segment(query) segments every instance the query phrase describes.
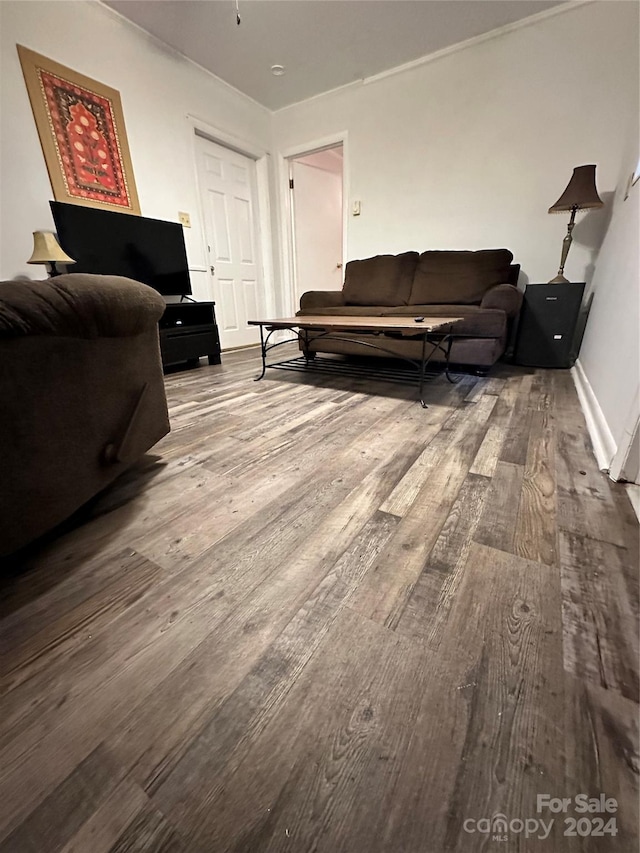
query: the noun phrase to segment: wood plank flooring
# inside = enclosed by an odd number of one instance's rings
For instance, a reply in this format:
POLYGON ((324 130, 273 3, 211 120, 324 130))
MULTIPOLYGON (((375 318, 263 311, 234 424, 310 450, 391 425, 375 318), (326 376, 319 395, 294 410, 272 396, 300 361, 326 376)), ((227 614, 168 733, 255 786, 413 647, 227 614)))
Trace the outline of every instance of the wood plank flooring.
POLYGON ((224 364, 166 376, 173 431, 128 473, 60 529, 5 564, 0 579, 0 853, 281 853, 440 853, 444 851, 636 851, 638 847, 638 526, 627 493, 598 471, 569 373, 497 366, 489 379, 466 377, 455 387, 438 377, 425 390, 430 408, 422 410, 411 387, 353 379, 273 372, 256 384, 257 354, 249 350, 224 357, 224 364), (580 793, 617 798, 617 835, 565 835, 567 814, 537 813, 537 794, 571 798, 580 793), (497 814, 510 822, 505 836, 479 830, 497 814), (539 837, 538 819, 555 819, 547 837, 539 837))

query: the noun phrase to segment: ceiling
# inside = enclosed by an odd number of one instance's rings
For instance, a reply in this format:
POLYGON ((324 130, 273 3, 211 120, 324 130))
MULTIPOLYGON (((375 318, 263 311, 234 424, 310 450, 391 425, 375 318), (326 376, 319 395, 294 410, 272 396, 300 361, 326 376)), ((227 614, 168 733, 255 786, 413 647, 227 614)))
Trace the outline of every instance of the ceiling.
POLYGON ((266 107, 275 110, 340 86, 369 77, 561 4, 563 0, 238 0, 242 24, 237 27, 235 0, 105 0, 105 4, 266 107), (286 68, 285 76, 275 77, 269 69, 276 63, 286 68))

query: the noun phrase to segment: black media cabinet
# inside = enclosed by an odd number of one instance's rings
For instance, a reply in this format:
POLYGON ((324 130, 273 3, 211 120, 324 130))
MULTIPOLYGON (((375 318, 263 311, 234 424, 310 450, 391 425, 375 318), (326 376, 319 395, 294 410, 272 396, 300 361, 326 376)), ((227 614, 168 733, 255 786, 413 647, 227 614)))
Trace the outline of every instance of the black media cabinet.
POLYGON ((160 342, 163 366, 185 362, 190 365, 197 363, 201 356, 207 356, 210 364, 221 364, 221 355, 219 337, 215 314, 215 302, 181 302, 179 303, 168 303, 165 311, 159 322, 160 342))

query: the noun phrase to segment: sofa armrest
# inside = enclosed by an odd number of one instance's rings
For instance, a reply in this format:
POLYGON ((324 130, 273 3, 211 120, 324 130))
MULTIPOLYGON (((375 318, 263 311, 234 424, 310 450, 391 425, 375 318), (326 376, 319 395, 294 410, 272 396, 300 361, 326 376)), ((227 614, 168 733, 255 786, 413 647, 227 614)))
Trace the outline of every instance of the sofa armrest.
POLYGON ((504 311, 509 319, 513 318, 519 313, 523 299, 523 294, 518 288, 510 284, 503 283, 495 286, 486 292, 482 299, 480 307, 488 309, 499 309, 504 311))
POLYGON ((344 297, 342 291, 309 291, 301 295, 300 306, 301 310, 306 311, 322 308, 335 307, 341 307, 345 305, 344 297))

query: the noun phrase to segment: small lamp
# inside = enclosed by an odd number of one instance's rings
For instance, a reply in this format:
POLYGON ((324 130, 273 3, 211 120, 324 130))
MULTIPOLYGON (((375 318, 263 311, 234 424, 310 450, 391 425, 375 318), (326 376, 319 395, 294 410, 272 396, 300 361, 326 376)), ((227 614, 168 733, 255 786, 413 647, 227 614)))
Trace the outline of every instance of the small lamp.
POLYGON ((34 246, 32 254, 27 263, 30 264, 45 264, 49 265, 50 271, 50 277, 58 276, 59 272, 56 267, 56 263, 72 264, 77 262, 63 251, 58 242, 55 235, 51 232, 37 231, 33 232, 34 246))
POLYGON ((568 283, 568 279, 564 277, 564 268, 572 240, 572 232, 574 225, 576 210, 599 208, 603 206, 603 202, 599 197, 596 187, 595 178, 596 165, 585 165, 575 167, 570 181, 560 198, 549 209, 548 213, 558 213, 571 211, 571 216, 568 225, 568 230, 563 242, 560 266, 556 277, 548 283, 568 283))

